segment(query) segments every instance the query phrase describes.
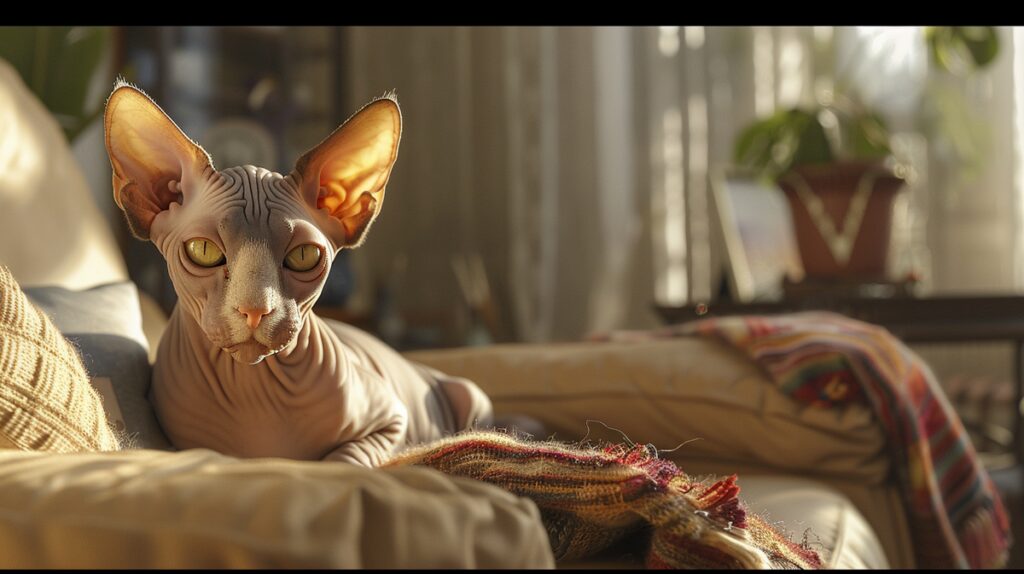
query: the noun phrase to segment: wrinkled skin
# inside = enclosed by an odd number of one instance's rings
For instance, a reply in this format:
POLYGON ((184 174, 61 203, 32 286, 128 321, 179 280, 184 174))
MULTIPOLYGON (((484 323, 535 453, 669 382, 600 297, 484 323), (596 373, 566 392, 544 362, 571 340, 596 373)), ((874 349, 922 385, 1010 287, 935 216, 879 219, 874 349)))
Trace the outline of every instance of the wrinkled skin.
POLYGON ((105 119, 107 145, 113 169, 114 195, 136 236, 152 241, 165 258, 179 300, 160 344, 150 396, 165 432, 177 448, 203 447, 238 456, 338 460, 376 466, 403 445, 428 441, 473 426, 491 423, 491 403, 474 383, 411 363, 370 335, 344 324, 322 320, 311 311, 339 249, 359 246, 381 206, 387 181, 397 154, 402 122, 397 103, 389 97, 373 101, 297 162, 295 170, 286 176, 248 165, 217 171, 203 149, 187 138, 148 97, 130 86, 118 85, 108 101, 105 119), (198 238, 207 241, 225 255, 219 264, 205 266, 188 257, 187 242, 198 238), (297 272, 284 263, 290 251, 303 246, 321 256, 313 268, 297 272))

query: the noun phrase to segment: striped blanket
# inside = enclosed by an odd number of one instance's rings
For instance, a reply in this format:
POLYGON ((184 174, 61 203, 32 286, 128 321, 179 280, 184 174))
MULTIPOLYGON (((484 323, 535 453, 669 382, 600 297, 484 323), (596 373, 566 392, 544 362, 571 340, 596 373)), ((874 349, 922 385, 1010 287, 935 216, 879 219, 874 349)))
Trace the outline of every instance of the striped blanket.
POLYGON ((826 312, 810 312, 785 315, 709 318, 647 332, 620 332, 607 335, 603 339, 628 340, 697 335, 715 337, 741 350, 765 370, 779 387, 794 399, 823 409, 858 401, 870 404, 887 435, 892 457, 899 474, 914 539, 917 565, 923 568, 997 568, 1006 562, 1010 541, 1009 520, 1000 497, 957 416, 927 365, 912 351, 883 328, 826 312))
POLYGON ((696 480, 643 446, 610 445, 600 448, 575 447, 551 441, 523 441, 500 432, 467 432, 404 451, 382 466, 424 465, 449 474, 488 482, 532 500, 539 507, 556 560, 593 557, 621 542, 643 542, 647 568, 782 568, 817 569, 821 567, 819 555, 804 544, 795 544, 758 515, 748 514, 739 500, 735 474, 722 480, 696 480))

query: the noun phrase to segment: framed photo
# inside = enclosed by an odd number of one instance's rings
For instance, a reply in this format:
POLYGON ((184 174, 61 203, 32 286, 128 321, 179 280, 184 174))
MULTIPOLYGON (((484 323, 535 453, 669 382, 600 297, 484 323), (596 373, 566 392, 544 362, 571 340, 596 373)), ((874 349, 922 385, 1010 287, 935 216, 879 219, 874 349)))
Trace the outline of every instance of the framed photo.
POLYGON ((726 253, 726 268, 731 295, 736 302, 773 301, 782 299, 784 281, 798 282, 804 274, 794 234, 790 210, 783 192, 777 186, 763 184, 751 175, 735 169, 719 168, 712 176, 712 195, 726 253))

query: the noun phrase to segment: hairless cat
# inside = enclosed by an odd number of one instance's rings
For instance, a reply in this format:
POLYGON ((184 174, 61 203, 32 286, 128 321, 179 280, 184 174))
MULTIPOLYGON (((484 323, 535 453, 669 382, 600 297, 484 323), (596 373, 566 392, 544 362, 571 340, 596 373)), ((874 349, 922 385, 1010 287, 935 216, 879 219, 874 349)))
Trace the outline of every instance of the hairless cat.
POLYGON ((287 176, 249 165, 216 171, 208 154, 190 138, 143 92, 119 80, 107 102, 104 122, 107 151, 113 168, 113 195, 137 238, 151 240, 165 258, 178 299, 158 349, 150 395, 160 423, 176 448, 204 447, 235 456, 338 460, 375 467, 404 445, 424 442, 492 421, 491 402, 475 384, 408 361, 376 338, 351 326, 319 318, 311 311, 338 251, 359 246, 379 212, 399 146, 403 119, 396 98, 387 95, 369 103, 301 158, 287 176))

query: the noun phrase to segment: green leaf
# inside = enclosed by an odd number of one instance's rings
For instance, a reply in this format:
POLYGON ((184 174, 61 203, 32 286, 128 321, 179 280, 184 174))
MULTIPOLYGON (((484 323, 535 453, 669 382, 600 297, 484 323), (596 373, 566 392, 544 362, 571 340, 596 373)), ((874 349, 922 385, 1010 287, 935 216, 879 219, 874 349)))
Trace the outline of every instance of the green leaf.
POLYGON ((28 86, 51 112, 58 121, 70 141, 95 118, 103 103, 102 96, 89 101, 89 88, 110 47, 111 31, 108 27, 42 27, 0 27, 0 57, 7 59, 20 73, 28 86))
POLYGON ((0 56, 8 61, 21 75, 26 84, 31 88, 36 84, 33 72, 33 57, 35 50, 37 33, 34 27, 0 27, 0 56))
POLYGON ((830 162, 834 160, 834 156, 824 128, 817 115, 804 111, 795 111, 790 115, 793 119, 792 128, 792 136, 796 142, 792 156, 786 169, 798 165, 830 162))
POLYGON ((883 157, 892 153, 889 143, 889 133, 882 119, 876 114, 869 113, 855 117, 847 126, 847 138, 845 143, 850 154, 855 157, 883 157))
POLYGON ((773 179, 790 168, 795 161, 813 161, 818 152, 814 148, 819 143, 807 138, 808 122, 813 118, 808 112, 797 109, 780 111, 767 118, 757 121, 739 134, 734 149, 734 158, 737 164, 752 170, 762 178, 773 179))
POLYGON ((785 112, 781 112, 769 117, 755 122, 742 131, 737 138, 734 148, 734 161, 739 165, 750 169, 762 176, 770 177, 773 167, 772 151, 780 128, 785 122, 787 117, 785 112))
POLYGON ((777 112, 771 116, 757 121, 742 131, 737 138, 734 148, 734 160, 738 165, 752 170, 760 177, 766 179, 774 179, 795 165, 828 162, 835 158, 824 129, 816 114, 800 109, 791 109, 777 112))
POLYGON ((972 69, 982 69, 991 64, 998 55, 1000 48, 999 35, 994 27, 977 26, 979 27, 928 27, 925 36, 933 59, 942 69, 961 76, 972 69))

